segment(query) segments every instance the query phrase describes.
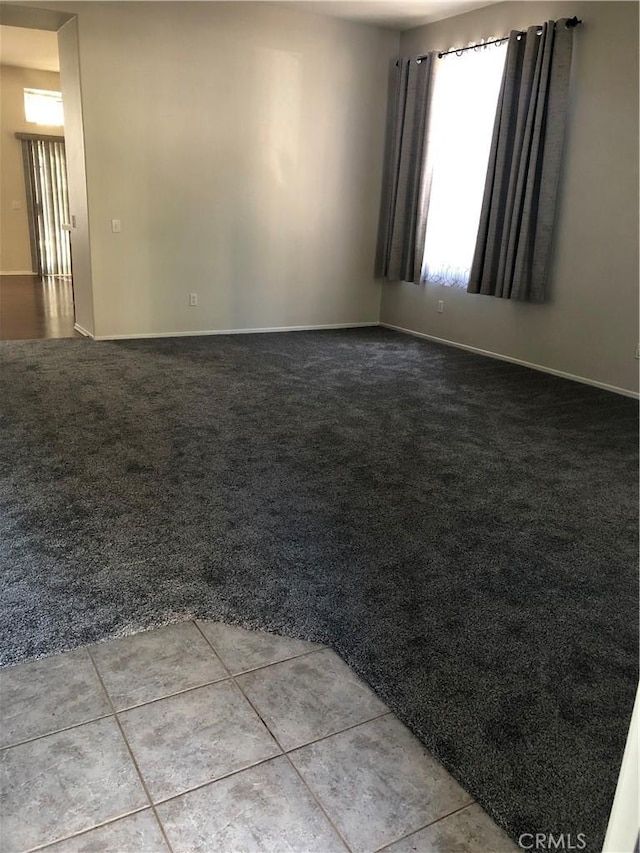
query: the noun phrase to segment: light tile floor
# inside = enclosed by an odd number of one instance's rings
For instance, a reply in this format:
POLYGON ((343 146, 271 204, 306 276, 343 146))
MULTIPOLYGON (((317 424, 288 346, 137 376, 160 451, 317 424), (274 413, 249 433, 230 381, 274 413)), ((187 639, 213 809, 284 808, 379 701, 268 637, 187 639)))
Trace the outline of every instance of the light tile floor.
POLYGON ((329 648, 216 623, 186 622, 0 670, 0 755, 1 771, 0 850, 7 853, 45 849, 50 853, 192 853, 263 851, 270 853, 316 853, 385 851, 392 853, 511 853, 518 849, 361 680, 329 648))

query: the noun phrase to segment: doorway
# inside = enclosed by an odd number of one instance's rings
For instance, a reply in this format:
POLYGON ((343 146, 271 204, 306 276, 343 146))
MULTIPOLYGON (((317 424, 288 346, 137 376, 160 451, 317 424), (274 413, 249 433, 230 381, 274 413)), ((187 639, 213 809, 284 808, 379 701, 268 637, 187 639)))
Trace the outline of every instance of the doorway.
POLYGON ((0 161, 3 188, 0 224, 3 236, 0 252, 0 340, 76 337, 70 231, 71 223, 67 177, 67 169, 57 32, 3 24, 0 28, 0 128, 4 141, 0 161))

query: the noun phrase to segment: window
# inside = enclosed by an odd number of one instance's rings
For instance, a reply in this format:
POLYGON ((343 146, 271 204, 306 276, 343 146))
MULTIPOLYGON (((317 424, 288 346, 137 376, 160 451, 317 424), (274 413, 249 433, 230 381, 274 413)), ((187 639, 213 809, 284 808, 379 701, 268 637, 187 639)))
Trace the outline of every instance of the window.
POLYGON ((53 127, 57 126, 62 127, 64 123, 62 97, 61 92, 45 90, 24 88, 24 101, 25 117, 27 122, 53 127))
POLYGON ((444 285, 466 287, 475 248, 493 128, 507 47, 507 41, 438 58, 429 125, 426 168, 431 184, 422 277, 424 281, 444 285))

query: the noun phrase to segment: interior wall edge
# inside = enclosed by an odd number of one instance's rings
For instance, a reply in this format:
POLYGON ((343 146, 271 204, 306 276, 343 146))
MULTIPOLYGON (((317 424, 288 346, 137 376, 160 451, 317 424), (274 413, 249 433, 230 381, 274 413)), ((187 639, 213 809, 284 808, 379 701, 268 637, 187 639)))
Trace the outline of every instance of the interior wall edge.
POLYGON ((81 326, 93 333, 96 327, 92 257, 85 147, 82 83, 82 74, 80 60, 79 29, 78 17, 72 14, 58 30, 58 48, 60 64, 60 81, 65 113, 65 144, 68 180, 69 203, 73 226, 71 233, 75 315, 81 326))

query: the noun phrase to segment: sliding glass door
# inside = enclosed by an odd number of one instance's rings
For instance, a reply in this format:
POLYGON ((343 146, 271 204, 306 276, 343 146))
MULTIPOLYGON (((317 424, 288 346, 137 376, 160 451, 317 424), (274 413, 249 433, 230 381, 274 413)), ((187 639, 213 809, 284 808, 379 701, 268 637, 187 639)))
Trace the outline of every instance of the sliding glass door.
POLYGON ((64 137, 49 137, 26 134, 19 134, 22 144, 28 207, 29 205, 32 258, 35 270, 42 276, 71 276, 70 224, 64 137))

